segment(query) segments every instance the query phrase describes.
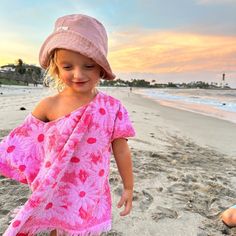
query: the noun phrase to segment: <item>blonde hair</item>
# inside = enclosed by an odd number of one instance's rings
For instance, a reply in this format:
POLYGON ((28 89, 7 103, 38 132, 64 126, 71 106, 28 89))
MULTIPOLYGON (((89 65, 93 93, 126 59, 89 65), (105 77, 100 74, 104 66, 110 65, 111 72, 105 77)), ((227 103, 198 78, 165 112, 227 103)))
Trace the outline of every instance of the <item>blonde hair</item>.
POLYGON ((50 88, 55 89, 57 89, 58 92, 60 92, 65 88, 66 84, 59 78, 58 73, 58 69, 56 64, 57 50, 56 48, 51 54, 49 60, 49 65, 44 75, 44 78, 43 83, 50 88))

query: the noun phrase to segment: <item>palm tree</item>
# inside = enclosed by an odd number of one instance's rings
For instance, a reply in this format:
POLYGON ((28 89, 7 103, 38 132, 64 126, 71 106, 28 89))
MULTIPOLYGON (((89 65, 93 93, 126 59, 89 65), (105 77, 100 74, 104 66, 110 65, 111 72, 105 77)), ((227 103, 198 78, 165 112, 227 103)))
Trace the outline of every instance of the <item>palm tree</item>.
POLYGON ((26 71, 24 67, 24 64, 22 59, 18 59, 17 62, 16 68, 16 72, 17 72, 22 75, 25 74, 26 71))

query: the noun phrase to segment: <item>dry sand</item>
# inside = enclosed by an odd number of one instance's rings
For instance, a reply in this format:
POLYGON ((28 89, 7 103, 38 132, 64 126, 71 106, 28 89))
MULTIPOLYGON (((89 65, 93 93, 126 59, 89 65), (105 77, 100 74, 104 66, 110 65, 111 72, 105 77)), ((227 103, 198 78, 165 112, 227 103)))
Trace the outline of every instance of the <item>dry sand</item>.
MULTIPOLYGON (((133 93, 129 93, 127 89, 105 88, 104 91, 120 99, 127 108, 137 133, 136 137, 129 140, 130 147, 132 152, 134 167, 135 185, 133 211, 129 216, 123 218, 119 217, 119 210, 115 206, 119 198, 122 187, 113 157, 110 179, 113 201, 113 230, 106 235, 142 236, 146 235, 161 236, 201 236, 236 235, 236 229, 229 229, 220 222, 219 215, 224 209, 234 204, 236 193, 235 187, 236 181, 235 173, 236 159, 236 149, 235 145, 236 135, 236 125, 229 122, 189 112, 162 106, 153 101, 133 93)), ((7 135, 10 130, 19 124, 35 105, 40 98, 49 94, 46 90, 42 91, 34 90, 33 94, 28 91, 16 97, 10 96, 0 97, 0 137, 7 135), (20 106, 26 107, 27 111, 19 111, 20 106)), ((0 235, 5 231, 10 217, 9 211, 25 202, 29 193, 28 187, 11 180, 0 177, 0 235)))

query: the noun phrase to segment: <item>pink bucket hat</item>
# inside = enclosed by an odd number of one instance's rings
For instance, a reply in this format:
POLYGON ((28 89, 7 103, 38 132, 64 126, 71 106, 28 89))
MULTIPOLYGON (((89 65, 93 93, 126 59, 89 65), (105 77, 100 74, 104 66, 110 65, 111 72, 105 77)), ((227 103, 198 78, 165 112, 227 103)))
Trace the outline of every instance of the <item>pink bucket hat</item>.
POLYGON ((53 50, 58 48, 71 50, 79 53, 92 59, 103 68, 106 73, 103 78, 108 80, 112 80, 116 77, 112 72, 111 68, 107 59, 108 44, 108 40, 106 31, 103 25, 98 21, 94 18, 85 15, 79 14, 75 14, 71 15, 67 15, 59 18, 56 21, 54 30, 52 34, 47 37, 40 50, 39 57, 39 63, 44 69, 48 68, 51 54, 53 50))

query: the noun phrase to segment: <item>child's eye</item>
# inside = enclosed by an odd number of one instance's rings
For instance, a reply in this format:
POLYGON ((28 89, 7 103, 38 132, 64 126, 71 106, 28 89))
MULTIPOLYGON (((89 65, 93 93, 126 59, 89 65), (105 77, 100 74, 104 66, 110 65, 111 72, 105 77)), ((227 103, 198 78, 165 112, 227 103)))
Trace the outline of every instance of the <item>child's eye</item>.
POLYGON ((70 69, 72 67, 70 66, 63 66, 63 69, 70 69))
POLYGON ((85 68, 89 69, 94 68, 94 65, 85 65, 85 68))

